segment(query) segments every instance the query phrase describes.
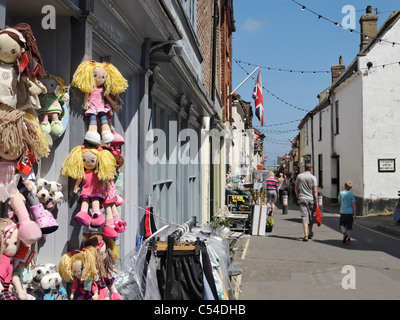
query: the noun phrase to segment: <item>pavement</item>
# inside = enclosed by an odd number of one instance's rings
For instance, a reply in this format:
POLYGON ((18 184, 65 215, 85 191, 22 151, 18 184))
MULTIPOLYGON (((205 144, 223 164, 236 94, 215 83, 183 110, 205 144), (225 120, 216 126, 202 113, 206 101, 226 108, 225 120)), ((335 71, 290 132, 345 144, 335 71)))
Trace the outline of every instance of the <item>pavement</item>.
POLYGON ((324 207, 322 226, 314 228, 314 238, 306 243, 302 241, 303 235, 297 205, 290 203, 288 213, 283 216, 281 207, 277 208, 274 215, 275 223, 273 231, 265 236, 258 236, 246 235, 242 240, 237 242, 233 264, 243 272, 235 278, 232 288, 236 300, 309 299, 396 299, 400 296, 400 225, 392 223, 392 213, 372 214, 356 218, 353 232, 351 245, 343 244, 341 240, 342 236, 338 227, 338 207, 324 207), (343 266, 354 266, 357 277, 357 290, 344 290, 343 283, 344 276, 343 266))
MULTIPOLYGON (((357 217, 355 223, 364 227, 390 235, 400 238, 400 223, 394 223, 392 219, 393 215, 393 212, 385 212, 383 213, 375 214, 371 214, 357 217)), ((324 206, 323 211, 331 213, 339 214, 339 206, 328 206, 330 207, 324 206)))

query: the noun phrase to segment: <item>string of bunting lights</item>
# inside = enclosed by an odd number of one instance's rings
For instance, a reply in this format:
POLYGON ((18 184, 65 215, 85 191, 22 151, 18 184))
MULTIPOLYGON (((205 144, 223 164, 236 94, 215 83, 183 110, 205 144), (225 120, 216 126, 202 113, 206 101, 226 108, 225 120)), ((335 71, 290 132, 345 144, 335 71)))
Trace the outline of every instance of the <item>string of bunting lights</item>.
MULTIPOLYGON (((268 89, 264 87, 264 85, 261 87, 269 94, 275 98, 279 101, 295 109, 306 112, 309 112, 310 110, 305 109, 292 104, 286 101, 278 96, 268 89)), ((235 61, 237 64, 242 70, 242 71, 248 75, 250 75, 250 73, 246 70, 244 68, 238 61, 235 61)), ((255 81, 256 79, 252 76, 251 78, 255 81)))
POLYGON ((258 66, 261 68, 263 68, 269 70, 281 72, 297 73, 304 74, 328 74, 332 71, 323 71, 319 70, 317 71, 303 70, 299 70, 280 68, 272 67, 255 64, 248 62, 240 60, 234 59, 236 63, 241 63, 246 64, 249 66, 258 66))
POLYGON ((340 27, 345 30, 348 29, 350 33, 350 34, 355 33, 359 34, 366 37, 367 39, 371 38, 375 40, 378 40, 380 43, 383 42, 392 44, 393 48, 396 45, 400 45, 400 43, 376 37, 374 37, 364 33, 362 33, 354 29, 345 28, 343 25, 338 22, 332 20, 308 8, 304 5, 295 0, 289 0, 296 4, 302 8, 301 10, 303 11, 307 11, 317 16, 317 20, 323 19, 335 25, 335 26, 340 27))

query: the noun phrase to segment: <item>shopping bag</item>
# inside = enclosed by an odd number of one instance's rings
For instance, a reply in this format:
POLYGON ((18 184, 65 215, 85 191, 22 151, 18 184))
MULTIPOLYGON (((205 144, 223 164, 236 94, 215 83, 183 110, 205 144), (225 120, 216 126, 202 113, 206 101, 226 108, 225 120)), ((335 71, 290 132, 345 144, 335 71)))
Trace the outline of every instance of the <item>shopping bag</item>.
POLYGON ((316 214, 316 220, 317 226, 321 226, 322 216, 320 208, 320 207, 318 204, 316 211, 315 216, 316 214))

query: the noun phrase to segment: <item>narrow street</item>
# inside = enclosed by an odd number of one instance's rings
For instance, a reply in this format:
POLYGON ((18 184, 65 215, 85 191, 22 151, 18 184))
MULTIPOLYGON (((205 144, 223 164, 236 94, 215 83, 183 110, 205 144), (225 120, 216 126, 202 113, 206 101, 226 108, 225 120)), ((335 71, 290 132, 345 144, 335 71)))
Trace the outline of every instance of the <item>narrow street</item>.
POLYGON ((321 227, 314 225, 314 237, 306 243, 302 241, 303 234, 297 206, 290 204, 287 216, 283 215, 281 209, 276 210, 274 215, 275 225, 272 231, 265 236, 251 236, 240 245, 235 255, 235 264, 242 269, 240 290, 238 296, 238 300, 304 299, 398 299, 400 295, 400 239, 366 228, 356 223, 353 228, 352 244, 348 245, 341 242, 342 236, 338 226, 338 215, 331 213, 324 213, 321 227), (349 273, 342 268, 349 265, 354 267, 355 277, 354 281, 355 288, 343 289, 342 284, 343 278, 346 286, 349 273))

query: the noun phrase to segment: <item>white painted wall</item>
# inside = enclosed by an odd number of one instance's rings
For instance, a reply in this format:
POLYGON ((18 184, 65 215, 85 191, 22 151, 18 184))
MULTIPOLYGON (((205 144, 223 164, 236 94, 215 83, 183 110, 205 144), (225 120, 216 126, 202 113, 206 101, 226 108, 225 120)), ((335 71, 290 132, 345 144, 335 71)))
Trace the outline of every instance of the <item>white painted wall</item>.
MULTIPOLYGON (((400 71, 400 67, 398 63, 400 55, 400 47, 383 42, 376 45, 367 56, 360 58, 359 63, 360 68, 366 68, 368 62, 372 62, 378 68, 371 68, 370 71, 364 70, 363 78, 363 129, 364 135, 363 139, 364 153, 364 197, 373 199, 378 198, 397 198, 397 192, 400 188, 400 172, 398 166, 398 160, 400 157, 400 149, 399 145, 400 135, 399 129, 400 119, 400 79, 399 75, 400 71), (378 173, 378 158, 396 158, 396 173, 378 173), (385 68, 380 66, 385 65, 385 68)), ((400 42, 400 23, 398 22, 388 31, 384 38, 396 42, 400 42)))

